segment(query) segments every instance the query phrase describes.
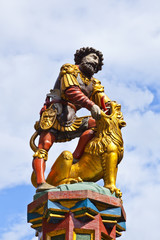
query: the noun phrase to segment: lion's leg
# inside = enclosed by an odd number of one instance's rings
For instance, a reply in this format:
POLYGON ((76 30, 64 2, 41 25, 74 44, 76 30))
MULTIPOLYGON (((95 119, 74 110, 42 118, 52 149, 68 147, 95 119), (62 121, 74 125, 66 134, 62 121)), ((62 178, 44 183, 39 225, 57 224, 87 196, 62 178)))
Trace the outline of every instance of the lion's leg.
POLYGON ((104 177, 104 187, 110 189, 111 193, 115 192, 116 194, 116 196, 121 197, 122 195, 122 194, 119 189, 116 188, 116 181, 118 166, 117 168, 118 160, 118 154, 115 152, 109 152, 111 153, 107 153, 103 154, 103 163, 104 177))
POLYGON ((73 160, 73 156, 71 152, 67 151, 63 151, 57 159, 53 165, 49 174, 46 180, 48 183, 54 185, 58 185, 64 183, 69 183, 69 182, 65 180, 69 178, 70 171, 72 164, 73 160))

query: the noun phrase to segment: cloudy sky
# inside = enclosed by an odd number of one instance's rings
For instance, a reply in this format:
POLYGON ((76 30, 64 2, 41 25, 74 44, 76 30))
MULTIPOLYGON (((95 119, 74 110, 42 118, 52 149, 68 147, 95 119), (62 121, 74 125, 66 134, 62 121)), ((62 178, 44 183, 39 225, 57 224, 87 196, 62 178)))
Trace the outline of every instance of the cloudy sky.
MULTIPOLYGON (((39 111, 43 104, 46 95, 53 86, 62 64, 67 63, 73 63, 73 56, 76 50, 84 46, 91 46, 103 52, 105 60, 103 70, 95 76, 102 81, 107 95, 121 104, 124 117, 128 126, 122 130, 125 143, 125 156, 119 167, 117 185, 122 189, 124 206, 127 214, 127 230, 120 239, 128 240, 143 239, 156 239, 159 235, 160 185, 160 131, 159 127, 160 119, 160 66, 160 0, 84 0, 79 1, 71 0, 45 0, 0 0, 0 87, 1 91, 0 98, 0 110, 1 114, 0 123, 0 129, 1 139, 0 143, 1 159, 0 190, 0 240, 11 240, 35 240, 34 231, 26 222, 26 207, 32 200, 35 190, 31 185, 30 180, 32 157, 32 152, 29 146, 29 140, 34 131, 33 125, 39 117, 39 111)), ((55 144, 50 152, 47 167, 47 172, 55 159, 64 148, 63 144, 55 144)), ((76 140, 65 145, 65 149, 73 151, 76 140)))

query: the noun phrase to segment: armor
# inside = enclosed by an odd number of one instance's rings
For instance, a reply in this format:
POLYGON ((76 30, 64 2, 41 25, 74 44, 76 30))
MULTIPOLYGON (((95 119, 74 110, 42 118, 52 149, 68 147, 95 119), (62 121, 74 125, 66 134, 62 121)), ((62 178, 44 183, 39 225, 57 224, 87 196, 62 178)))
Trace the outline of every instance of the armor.
MULTIPOLYGON (((40 121, 40 130, 48 130, 53 133, 56 137, 56 142, 67 141, 80 136, 88 127, 88 122, 89 116, 80 118, 76 117, 76 111, 83 107, 88 109, 90 112, 92 107, 96 104, 101 108, 101 104, 100 100, 102 96, 107 97, 104 93, 104 87, 102 86, 100 81, 94 78, 89 79, 85 76, 82 73, 77 65, 65 64, 61 67, 59 76, 57 79, 54 87, 47 96, 47 100, 46 105, 48 105, 46 110, 42 113, 40 121)), ((106 98, 106 103, 108 100, 106 98)))

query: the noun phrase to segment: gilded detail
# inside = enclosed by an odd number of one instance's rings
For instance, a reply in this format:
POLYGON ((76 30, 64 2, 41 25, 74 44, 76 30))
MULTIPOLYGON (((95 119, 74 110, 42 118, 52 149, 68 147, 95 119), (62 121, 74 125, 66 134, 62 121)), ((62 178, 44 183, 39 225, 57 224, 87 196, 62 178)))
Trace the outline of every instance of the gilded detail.
POLYGON ((62 96, 65 100, 65 96, 64 92, 68 87, 73 86, 79 86, 79 84, 77 80, 78 73, 80 73, 80 71, 78 67, 78 66, 70 64, 66 64, 62 66, 60 72, 61 89, 62 93, 62 96))
POLYGON ((80 71, 77 65, 75 65, 67 63, 68 64, 65 64, 61 67, 60 72, 61 77, 62 76, 66 74, 71 74, 75 76, 76 78, 77 76, 80 71))
POLYGON ((53 125, 55 122, 57 114, 57 110, 55 109, 53 109, 52 104, 50 107, 43 112, 40 120, 40 125, 41 129, 46 130, 50 129, 53 125))
POLYGON ((42 149, 38 149, 33 156, 35 159, 36 157, 40 159, 44 159, 46 162, 48 158, 48 152, 46 150, 42 149))
POLYGON ((92 79, 89 79, 82 74, 82 72, 80 72, 80 76, 83 82, 87 85, 89 85, 92 81, 92 79))

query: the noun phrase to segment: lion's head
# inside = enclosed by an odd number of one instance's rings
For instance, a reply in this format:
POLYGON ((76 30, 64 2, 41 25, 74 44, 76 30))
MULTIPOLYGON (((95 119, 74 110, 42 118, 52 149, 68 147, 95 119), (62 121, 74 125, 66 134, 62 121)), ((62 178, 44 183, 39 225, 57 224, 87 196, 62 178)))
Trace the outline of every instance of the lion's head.
POLYGON ((123 116, 121 110, 121 105, 116 102, 111 101, 113 102, 109 102, 111 109, 111 113, 110 115, 106 115, 102 110, 101 115, 101 119, 96 121, 97 126, 97 130, 96 131, 95 136, 87 145, 84 151, 94 155, 98 155, 102 154, 107 151, 107 149, 110 143, 114 143, 114 145, 116 145, 120 151, 123 151, 123 141, 121 132, 121 128, 125 126, 126 126, 126 122, 123 120, 123 116))

